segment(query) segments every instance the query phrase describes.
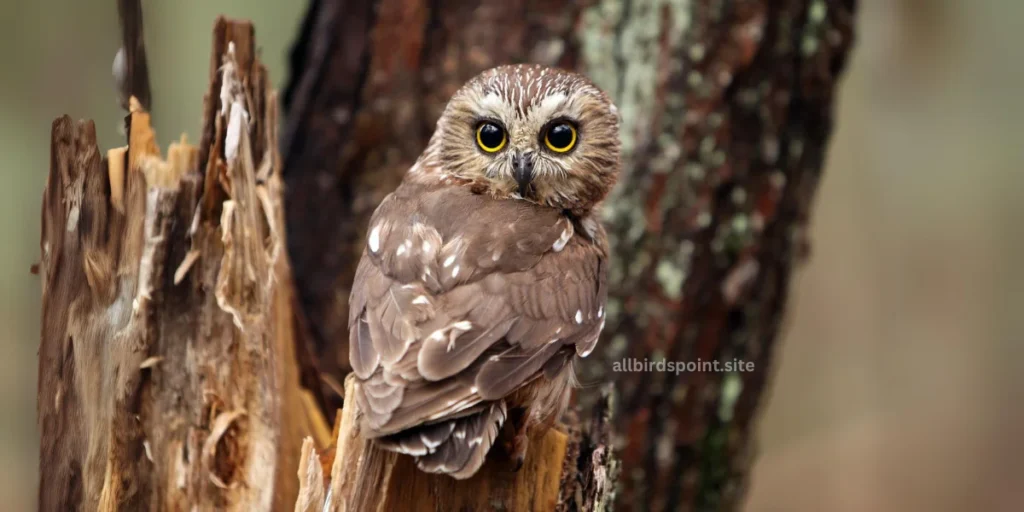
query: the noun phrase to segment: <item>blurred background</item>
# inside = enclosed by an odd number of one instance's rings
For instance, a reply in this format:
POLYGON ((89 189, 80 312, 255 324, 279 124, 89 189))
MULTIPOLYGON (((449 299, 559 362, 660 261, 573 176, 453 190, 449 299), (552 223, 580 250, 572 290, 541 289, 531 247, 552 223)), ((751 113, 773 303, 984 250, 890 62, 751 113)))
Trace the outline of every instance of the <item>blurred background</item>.
MULTIPOLYGON (((1015 0, 861 0, 858 44, 840 90, 837 127, 813 219, 811 259, 797 274, 771 395, 762 415, 756 463, 747 511, 906 511, 1019 510, 1024 500, 1024 343, 1024 275, 1017 265, 1024 260, 1024 202, 1017 198, 1024 189, 1024 145, 1019 127, 1024 115, 1024 62, 1021 58, 1023 3, 1015 0)), ((34 509, 38 442, 35 426, 36 353, 39 334, 39 280, 28 272, 38 256, 40 199, 48 167, 50 121, 61 114, 95 119, 102 148, 123 144, 119 109, 109 68, 120 39, 114 2, 64 0, 0 1, 0 51, 5 59, 0 79, 0 325, 0 497, 6 510, 34 509)), ((208 62, 209 30, 217 13, 252 19, 273 80, 282 87, 287 77, 286 56, 306 4, 300 1, 247 0, 178 0, 174 2, 144 2, 155 124, 163 146, 184 131, 197 141, 208 62)))

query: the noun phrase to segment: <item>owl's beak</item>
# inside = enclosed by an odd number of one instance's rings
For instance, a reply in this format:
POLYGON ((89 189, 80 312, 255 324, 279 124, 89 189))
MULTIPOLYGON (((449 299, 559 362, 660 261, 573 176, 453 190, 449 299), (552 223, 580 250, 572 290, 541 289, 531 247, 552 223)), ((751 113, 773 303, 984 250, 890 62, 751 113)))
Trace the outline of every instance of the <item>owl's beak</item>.
POLYGON ((514 177, 518 185, 519 195, 525 198, 533 177, 534 156, 533 152, 517 152, 513 157, 512 161, 514 177))

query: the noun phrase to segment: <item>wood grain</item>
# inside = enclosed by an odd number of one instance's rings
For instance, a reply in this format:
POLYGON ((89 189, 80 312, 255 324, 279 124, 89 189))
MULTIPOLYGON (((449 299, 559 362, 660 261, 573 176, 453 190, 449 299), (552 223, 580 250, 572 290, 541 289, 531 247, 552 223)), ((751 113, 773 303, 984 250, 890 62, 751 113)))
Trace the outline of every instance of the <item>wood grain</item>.
POLYGON ((262 510, 291 508, 295 502, 301 440, 309 434, 324 438, 326 427, 299 386, 291 277, 285 250, 280 161, 277 151, 277 101, 250 38, 234 37, 253 33, 248 22, 217 21, 204 141, 199 148, 180 140, 162 157, 147 113, 134 97, 127 120, 128 145, 100 156, 93 123, 62 117, 53 123, 51 167, 43 199, 40 276, 43 290, 42 336, 39 354, 38 420, 41 433, 40 510, 262 510))

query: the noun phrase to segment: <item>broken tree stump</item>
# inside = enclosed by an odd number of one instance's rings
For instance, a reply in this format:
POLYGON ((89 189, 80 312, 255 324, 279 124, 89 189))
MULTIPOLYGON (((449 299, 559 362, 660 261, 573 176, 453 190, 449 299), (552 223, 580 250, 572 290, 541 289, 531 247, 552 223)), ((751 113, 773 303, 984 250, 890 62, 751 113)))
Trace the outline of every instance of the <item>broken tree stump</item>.
MULTIPOLYGON (((300 490, 295 512, 326 510, 348 512, 392 511, 427 512, 466 510, 474 511, 497 510, 516 512, 567 510, 598 510, 606 504, 611 491, 616 465, 608 453, 611 445, 605 444, 597 450, 582 445, 578 428, 562 426, 533 434, 524 464, 518 471, 512 471, 510 461, 500 453, 500 448, 493 449, 479 472, 467 480, 457 480, 445 475, 424 473, 418 469, 412 457, 381 450, 360 434, 359 420, 361 413, 354 397, 359 383, 350 375, 345 382, 345 406, 340 415, 333 460, 329 465, 329 479, 324 478, 325 471, 310 440, 304 444, 299 472, 300 490), (576 505, 589 504, 584 509, 576 505)), ((606 424, 609 418, 603 415, 595 419, 595 425, 606 424)), ((597 425, 591 431, 603 430, 597 425)))
POLYGON ((304 406, 314 402, 300 389, 295 339, 292 279, 286 256, 277 135, 277 101, 263 66, 256 57, 251 24, 220 19, 216 24, 201 144, 174 143, 162 158, 147 114, 135 99, 127 119, 128 146, 100 154, 93 123, 62 117, 53 122, 50 172, 44 193, 40 266, 43 299, 37 413, 41 437, 39 506, 41 510, 261 510, 290 508, 295 502, 300 445, 303 436, 328 437, 324 428, 304 406))

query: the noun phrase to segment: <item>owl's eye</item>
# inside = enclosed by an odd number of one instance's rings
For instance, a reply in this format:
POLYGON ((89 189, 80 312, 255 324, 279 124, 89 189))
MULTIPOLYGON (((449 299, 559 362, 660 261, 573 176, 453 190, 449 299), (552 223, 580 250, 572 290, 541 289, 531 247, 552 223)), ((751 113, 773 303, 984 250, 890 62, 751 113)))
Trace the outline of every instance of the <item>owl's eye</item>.
POLYGON ((507 137, 504 129, 492 122, 482 122, 477 129, 476 136, 478 145, 484 152, 493 153, 500 151, 506 145, 507 137))
POLYGON ((559 153, 564 153, 570 151, 575 145, 577 141, 577 131, 574 125, 567 122, 559 122, 549 127, 544 138, 545 144, 549 150, 559 153))

